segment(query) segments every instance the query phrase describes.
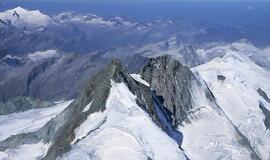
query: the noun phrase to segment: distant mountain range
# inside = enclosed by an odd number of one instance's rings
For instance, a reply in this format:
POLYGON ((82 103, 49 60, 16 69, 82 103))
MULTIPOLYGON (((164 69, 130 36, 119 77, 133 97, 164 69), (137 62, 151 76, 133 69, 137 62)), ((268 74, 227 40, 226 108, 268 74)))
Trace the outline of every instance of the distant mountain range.
POLYGON ((270 79, 270 51, 266 44, 269 37, 259 35, 260 29, 249 32, 230 27, 212 26, 208 24, 196 24, 167 20, 159 20, 143 23, 118 17, 103 18, 93 14, 85 14, 73 12, 64 12, 54 16, 49 16, 37 11, 29 11, 17 6, 17 8, 0 13, 0 141, 0 160, 13 159, 41 159, 45 160, 66 159, 117 160, 121 159, 152 160, 181 160, 187 159, 196 160, 207 159, 268 160, 270 156, 270 79))

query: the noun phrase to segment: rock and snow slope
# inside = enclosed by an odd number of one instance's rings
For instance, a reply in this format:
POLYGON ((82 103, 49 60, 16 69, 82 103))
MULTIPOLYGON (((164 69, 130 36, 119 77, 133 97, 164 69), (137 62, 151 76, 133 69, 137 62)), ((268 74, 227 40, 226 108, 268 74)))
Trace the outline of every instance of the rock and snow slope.
POLYGON ((111 81, 112 86, 106 103, 106 109, 102 112, 95 113, 88 116, 87 120, 78 128, 77 128, 76 137, 85 137, 77 143, 73 145, 71 150, 58 159, 94 159, 113 160, 126 159, 143 160, 148 159, 165 160, 163 159, 174 160, 185 159, 185 158, 182 152, 178 147, 177 143, 172 139, 155 124, 146 112, 139 107, 136 102, 136 96, 130 92, 127 86, 123 83, 118 83, 111 81), (82 136, 77 134, 84 134, 82 136), (88 128, 88 131, 84 130, 88 128))
POLYGON ((151 59, 144 69, 142 77, 148 82, 153 89, 157 91, 157 95, 162 96, 164 100, 164 105, 167 109, 168 114, 171 115, 171 121, 173 125, 178 126, 179 131, 181 131, 183 135, 183 139, 182 146, 188 158, 197 160, 204 159, 239 159, 243 160, 250 159, 259 159, 258 157, 250 145, 246 143, 245 139, 219 106, 216 104, 215 99, 204 82, 197 73, 193 74, 187 67, 183 66, 178 62, 167 56, 168 57, 160 57, 155 59, 151 59))
MULTIPOLYGON (((270 138, 269 133, 269 88, 268 83, 269 72, 256 64, 243 54, 228 53, 222 58, 217 58, 206 64, 193 68, 193 72, 169 56, 150 59, 140 76, 135 74, 130 75, 118 60, 113 60, 106 68, 96 75, 88 82, 78 98, 68 106, 58 110, 52 114, 53 108, 45 112, 44 118, 34 122, 28 119, 21 121, 19 113, 4 116, 3 121, 9 122, 2 125, 6 128, 16 126, 17 122, 9 121, 10 117, 14 117, 26 126, 11 132, 3 132, 0 144, 0 159, 16 159, 20 158, 49 160, 54 159, 129 159, 176 160, 189 158, 193 160, 208 159, 235 159, 239 160, 268 159, 270 138), (33 122, 33 126, 27 122, 33 122)), ((22 112, 23 116, 33 114, 33 110, 22 112)), ((33 119, 43 115, 42 108, 38 114, 33 119)))
POLYGON ((269 82, 270 72, 267 70, 257 65, 248 57, 240 52, 232 51, 227 53, 221 58, 216 58, 209 62, 200 66, 193 68, 194 71, 198 71, 204 79, 215 96, 217 104, 221 107, 225 114, 238 129, 248 140, 251 146, 261 159, 270 159, 270 133, 267 127, 267 120, 270 116, 264 113, 270 110, 270 104, 267 98, 270 93, 270 87, 269 82), (265 110, 261 110, 262 106, 265 110))
POLYGON ((133 79, 119 61, 114 60, 107 68, 96 75, 89 81, 79 97, 63 111, 48 122, 41 128, 24 133, 18 132, 17 135, 12 136, 0 142, 1 157, 13 159, 13 153, 17 155, 29 153, 31 148, 34 150, 32 154, 28 154, 27 159, 72 159, 76 158, 83 159, 154 159, 161 160, 165 159, 172 160, 176 159, 179 160, 186 159, 185 155, 179 147, 179 142, 167 135, 165 127, 173 127, 168 124, 164 125, 159 115, 164 113, 157 113, 156 106, 152 96, 152 92, 149 87, 133 79))
MULTIPOLYGON (((69 105, 70 105, 72 101, 65 102, 61 102, 54 106, 47 108, 37 109, 33 109, 26 111, 22 112, 14 113, 7 115, 0 116, 0 142, 15 135, 22 134, 26 134, 37 130, 41 128, 49 121, 56 116, 61 112, 69 105)), ((14 148, 8 148, 4 150, 0 151, 0 159, 3 160, 9 159, 13 160, 20 159, 29 159, 27 160, 35 159, 39 159, 40 157, 45 155, 48 149, 49 143, 45 144, 41 141, 37 143, 29 144, 19 145, 14 148)))

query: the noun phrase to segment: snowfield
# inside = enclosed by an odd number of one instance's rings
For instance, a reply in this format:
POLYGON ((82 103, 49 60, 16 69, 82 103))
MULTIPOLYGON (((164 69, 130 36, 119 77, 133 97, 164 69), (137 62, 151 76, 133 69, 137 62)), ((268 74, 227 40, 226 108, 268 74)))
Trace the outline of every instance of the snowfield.
POLYGON ((26 144, 16 147, 18 148, 12 149, 8 149, 3 152, 0 151, 0 159, 3 160, 34 160, 41 159, 47 152, 49 148, 50 144, 44 144, 41 140, 41 142, 34 144, 26 144))
POLYGON ((205 92, 206 88, 203 81, 200 78, 202 85, 195 84, 198 82, 193 82, 191 90, 193 101, 193 108, 190 112, 188 116, 190 123, 184 123, 179 126, 179 131, 183 132, 183 140, 182 147, 189 158, 193 160, 200 160, 205 159, 210 160, 225 159, 229 159, 246 160, 250 159, 250 151, 246 148, 242 146, 238 143, 238 137, 236 132, 233 126, 229 120, 224 114, 220 108, 213 102, 212 102, 206 97, 205 92))
POLYGON ((144 160, 149 157, 156 160, 181 160, 186 158, 174 140, 172 139, 155 124, 147 114, 135 103, 136 96, 132 94, 124 83, 116 83, 111 81, 112 88, 111 88, 109 96, 106 102, 106 110, 102 112, 96 113, 89 115, 87 120, 78 128, 76 130, 76 136, 81 139, 72 145, 72 149, 61 157, 58 159, 73 159, 88 160, 92 159, 113 160, 125 159, 132 160, 144 160))
MULTIPOLYGON (((70 100, 72 101, 60 102, 56 105, 48 108, 37 109, 33 109, 23 112, 15 113, 7 115, 0 116, 0 141, 2 141, 9 137, 13 135, 19 135, 17 134, 32 132, 37 130, 44 126, 47 122, 53 118, 71 104, 74 101, 70 100)), ((35 160, 40 159, 45 156, 49 148, 50 144, 45 144, 41 141, 35 144, 25 144, 18 146, 14 148, 3 150, 5 151, 0 151, 0 160, 35 160)))
POLYGON ((66 102, 62 102, 54 106, 48 108, 36 109, 32 109, 27 111, 15 113, 7 115, 0 116, 0 141, 4 140, 12 135, 16 135, 18 134, 32 132, 37 130, 44 126, 47 122, 53 118, 58 114, 64 110, 68 105, 72 103, 72 101, 68 101, 66 102))
POLYGON ((198 71, 205 81, 215 96, 217 102, 226 115, 245 137, 247 137, 252 147, 261 158, 266 160, 270 158, 270 131, 266 129, 264 122, 265 116, 259 106, 261 102, 266 109, 270 110, 270 105, 257 91, 260 87, 269 97, 270 93, 270 72, 267 70, 257 65, 247 56, 248 54, 241 51, 233 50, 228 50, 223 58, 216 58, 209 62, 200 66, 193 68, 194 72, 198 71), (223 76, 224 78, 219 79, 217 78, 223 76))

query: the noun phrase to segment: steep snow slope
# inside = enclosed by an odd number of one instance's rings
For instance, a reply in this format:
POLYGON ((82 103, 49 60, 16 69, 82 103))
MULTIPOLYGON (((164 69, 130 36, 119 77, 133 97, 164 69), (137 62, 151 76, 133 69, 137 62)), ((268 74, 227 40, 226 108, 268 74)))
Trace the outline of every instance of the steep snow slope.
POLYGON ((188 116, 189 122, 183 122, 183 124, 179 126, 179 130, 183 133, 184 138, 183 139, 182 147, 185 151, 186 154, 190 159, 195 160, 206 159, 210 160, 223 159, 229 159, 246 160, 251 159, 251 151, 248 146, 244 146, 239 143, 242 139, 233 126, 229 120, 224 114, 220 108, 211 100, 206 96, 205 90, 208 90, 203 86, 205 86, 201 80, 202 84, 201 85, 193 84, 191 89, 191 93, 193 101, 193 108, 189 112, 188 116))
POLYGON ((76 129, 76 137, 81 140, 75 142, 72 146, 73 149, 58 159, 72 159, 76 158, 83 159, 101 159, 105 160, 132 159, 143 160, 148 158, 159 160, 174 160, 185 159, 185 157, 178 147, 177 143, 158 127, 154 124, 152 120, 136 103, 136 96, 132 94, 124 83, 118 83, 111 81, 112 88, 110 89, 110 93, 106 103, 106 111, 95 113, 88 116, 87 120, 76 129))
POLYGON ((66 108, 73 101, 68 101, 66 102, 62 102, 54 106, 48 108, 36 109, 32 109, 27 111, 0 116, 0 129, 1 127, 0 134, 0 141, 1 141, 13 135, 30 132, 37 130, 46 124, 47 122, 58 114, 66 108))
MULTIPOLYGON (((38 109, 34 109, 23 112, 15 113, 7 115, 0 116, 0 142, 12 136, 24 133, 26 134, 37 130, 44 126, 45 124, 70 105, 72 101, 67 101, 65 102, 61 102, 54 106, 47 108, 38 109)), ((0 151, 0 160, 7 160, 5 159, 16 160, 21 159, 34 160, 39 159, 45 155, 50 145, 49 143, 45 143, 42 141, 37 142, 39 143, 35 143, 19 145, 14 148, 8 148, 3 151, 0 151)), ((34 138, 33 141, 34 143, 34 138)))
POLYGON ((222 58, 216 58, 209 62, 200 66, 193 68, 193 70, 199 72, 213 93, 219 106, 220 106, 227 116, 238 129, 248 140, 251 146, 260 157, 265 160, 270 158, 270 133, 265 124, 266 115, 262 112, 260 104, 264 106, 266 110, 270 111, 270 104, 265 97, 270 95, 270 72, 257 65, 247 57, 245 53, 243 54, 238 51, 229 50, 222 58), (259 89, 265 93, 263 98, 258 92, 259 89))
POLYGON ((50 17, 41 13, 41 12, 37 10, 29 11, 23 8, 19 7, 0 13, 0 24, 3 23, 8 24, 10 23, 15 26, 29 26, 38 27, 47 26, 51 21, 50 17))

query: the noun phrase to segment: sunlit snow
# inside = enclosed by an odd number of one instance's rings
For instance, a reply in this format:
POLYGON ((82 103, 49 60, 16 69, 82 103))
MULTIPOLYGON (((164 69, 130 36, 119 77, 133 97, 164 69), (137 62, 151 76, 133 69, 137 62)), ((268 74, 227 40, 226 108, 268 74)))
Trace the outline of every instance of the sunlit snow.
POLYGON ((132 159, 140 160, 144 160, 148 157, 157 160, 173 160, 186 159, 174 140, 172 139, 164 132, 160 128, 154 124, 150 117, 136 104, 136 96, 132 94, 124 83, 116 83, 111 81, 112 88, 111 88, 109 96, 106 102, 106 111, 95 113, 88 116, 87 120, 76 130, 76 137, 85 137, 72 146, 71 150, 58 159, 76 159, 87 160, 91 159, 116 160, 123 159, 134 160, 132 159), (94 128, 93 124, 97 124, 94 128))

